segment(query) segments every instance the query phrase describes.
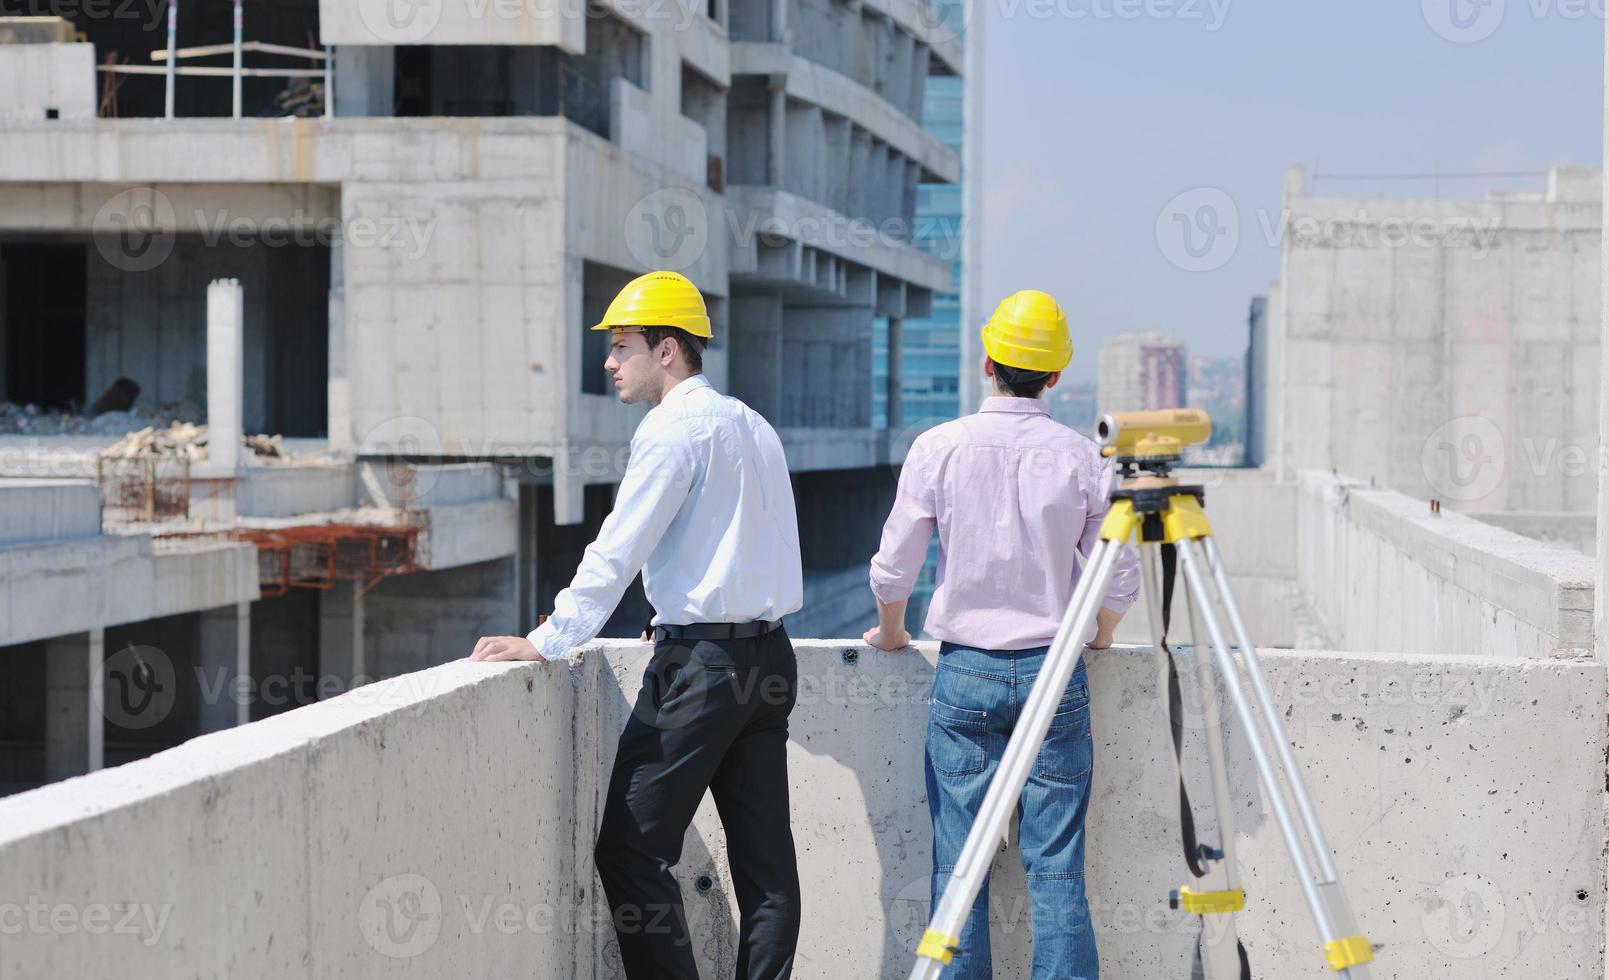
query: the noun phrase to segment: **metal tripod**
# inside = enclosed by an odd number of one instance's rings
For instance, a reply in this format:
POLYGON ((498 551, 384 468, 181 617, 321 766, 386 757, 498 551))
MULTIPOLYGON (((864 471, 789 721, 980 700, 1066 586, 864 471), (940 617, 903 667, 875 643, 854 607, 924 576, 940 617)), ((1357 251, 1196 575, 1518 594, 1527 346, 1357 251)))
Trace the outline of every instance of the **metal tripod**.
POLYGON ((1367 980, 1373 949, 1356 924, 1257 655, 1231 592, 1203 507, 1203 488, 1181 485, 1166 473, 1177 458, 1119 457, 1126 478, 1114 497, 1096 544, 950 878, 920 942, 910 980, 935 980, 959 950, 959 934, 990 867, 1060 700, 1082 654, 1082 639, 1095 617, 1127 541, 1137 536, 1159 676, 1165 693, 1177 761, 1182 738, 1178 679, 1165 638, 1175 550, 1184 574, 1195 649, 1203 655, 1202 623, 1212 656, 1196 655, 1197 675, 1204 701, 1202 714, 1220 843, 1217 849, 1197 844, 1182 777, 1180 786, 1186 858, 1198 887, 1183 886, 1171 897, 1175 906, 1198 916, 1221 915, 1226 929, 1204 930, 1196 969, 1207 980, 1250 980, 1250 967, 1234 928, 1234 914, 1244 908, 1213 669, 1214 663, 1247 739, 1270 808, 1276 820, 1315 923, 1328 969, 1349 980, 1367 980), (1155 475, 1136 476, 1140 468, 1155 475))

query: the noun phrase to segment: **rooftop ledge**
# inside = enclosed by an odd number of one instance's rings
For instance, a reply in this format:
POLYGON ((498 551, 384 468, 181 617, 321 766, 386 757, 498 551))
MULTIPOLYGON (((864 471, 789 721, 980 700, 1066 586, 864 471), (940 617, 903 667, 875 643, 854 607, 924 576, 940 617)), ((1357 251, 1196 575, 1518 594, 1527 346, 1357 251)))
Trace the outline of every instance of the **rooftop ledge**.
MULTIPOLYGON (((271 719, 203 737, 142 761, 0 800, 0 921, 11 934, 0 948, 0 976, 438 977, 452 975, 590 978, 620 975, 606 914, 598 909, 590 851, 613 749, 650 652, 645 643, 609 640, 551 665, 457 662, 387 680, 271 719)), ((1604 667, 1592 660, 1265 651, 1266 671, 1384 976, 1442 976, 1478 964, 1494 976, 1560 976, 1602 969, 1604 898, 1604 667), (1485 909, 1484 928, 1469 929, 1469 907, 1485 909)), ((903 975, 927 912, 930 835, 922 775, 922 743, 935 647, 885 655, 850 640, 796 640, 801 675, 790 748, 794 822, 806 902, 796 977, 878 977, 903 975)), ((1196 926, 1167 908, 1166 894, 1183 880, 1169 748, 1149 649, 1125 645, 1089 657, 1096 764, 1087 879, 1105 977, 1184 976, 1196 926)), ((1327 976, 1291 873, 1255 782, 1242 733, 1226 738, 1250 903, 1238 923, 1260 976, 1327 976)), ((731 975, 735 950, 731 886, 713 807, 705 801, 678 866, 705 976, 731 975)), ((1021 868, 1012 852, 998 861, 993 896, 999 976, 1027 977, 1028 938, 1021 868)), ((1201 732, 1187 727, 1193 799, 1208 800, 1201 732)))

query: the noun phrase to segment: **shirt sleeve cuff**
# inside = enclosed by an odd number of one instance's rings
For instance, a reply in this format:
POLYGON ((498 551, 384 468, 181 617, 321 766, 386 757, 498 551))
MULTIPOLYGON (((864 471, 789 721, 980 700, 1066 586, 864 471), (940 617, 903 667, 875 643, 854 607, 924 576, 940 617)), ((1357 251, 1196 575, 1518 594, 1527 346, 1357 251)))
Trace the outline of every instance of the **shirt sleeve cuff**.
POLYGON ((556 628, 551 627, 551 620, 528 634, 527 638, 537 650, 544 660, 550 661, 563 658, 568 653, 568 648, 558 636, 556 628))
POLYGON ((875 599, 881 603, 888 604, 908 600, 915 589, 910 586, 903 586, 896 582, 891 582, 881 579, 874 573, 870 578, 869 584, 875 599))
POLYGON ((1126 613, 1136 602, 1138 598, 1138 593, 1121 596, 1109 596, 1103 601, 1102 608, 1117 613, 1126 613))

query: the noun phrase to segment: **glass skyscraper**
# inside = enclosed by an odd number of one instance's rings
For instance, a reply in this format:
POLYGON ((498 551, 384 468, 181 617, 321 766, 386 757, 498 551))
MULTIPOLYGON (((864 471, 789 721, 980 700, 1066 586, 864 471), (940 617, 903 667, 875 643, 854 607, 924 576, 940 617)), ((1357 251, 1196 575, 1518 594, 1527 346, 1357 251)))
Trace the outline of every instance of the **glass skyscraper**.
MULTIPOLYGON (((902 421, 905 428, 921 428, 959 416, 961 279, 963 234, 962 184, 924 183, 919 186, 913 239, 918 248, 951 264, 953 292, 933 295, 931 317, 904 319, 902 326, 902 421)), ((964 79, 948 75, 927 78, 922 123, 927 130, 958 152, 962 152, 964 79)), ((874 334, 873 361, 873 426, 887 426, 887 322, 879 317, 874 334)), ((959 10, 959 3, 941 2, 937 6, 959 10)))
MULTIPOLYGON (((902 323, 901 428, 913 432, 956 417, 960 414, 961 286, 963 247, 963 186, 967 176, 963 168, 960 182, 919 184, 913 236, 915 246, 951 265, 952 292, 933 295, 931 316, 906 318, 902 323)), ((958 76, 931 76, 926 80, 922 124, 928 131, 959 154, 963 154, 965 81, 958 76)), ((888 326, 886 319, 877 318, 873 335, 873 426, 887 426, 888 326)), ((906 620, 914 635, 919 632, 935 583, 938 542, 935 534, 927 560, 910 601, 906 620)), ((966 0, 934 0, 940 17, 960 34, 966 0)))

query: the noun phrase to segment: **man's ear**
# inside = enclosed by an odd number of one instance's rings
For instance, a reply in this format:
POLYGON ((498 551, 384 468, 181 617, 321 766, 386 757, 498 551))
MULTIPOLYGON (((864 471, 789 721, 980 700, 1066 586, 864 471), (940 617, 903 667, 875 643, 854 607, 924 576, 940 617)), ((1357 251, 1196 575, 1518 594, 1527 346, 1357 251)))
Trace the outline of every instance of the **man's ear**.
POLYGON ((1058 371, 1051 374, 1046 383, 1045 387, 1047 390, 1055 387, 1061 376, 1062 372, 1058 371))
POLYGON ((983 372, 985 377, 990 378, 995 378, 994 362, 986 354, 983 360, 983 372))

